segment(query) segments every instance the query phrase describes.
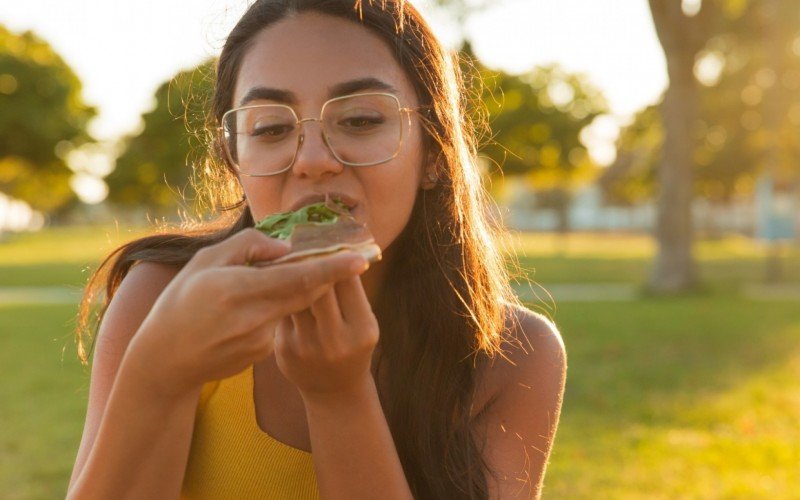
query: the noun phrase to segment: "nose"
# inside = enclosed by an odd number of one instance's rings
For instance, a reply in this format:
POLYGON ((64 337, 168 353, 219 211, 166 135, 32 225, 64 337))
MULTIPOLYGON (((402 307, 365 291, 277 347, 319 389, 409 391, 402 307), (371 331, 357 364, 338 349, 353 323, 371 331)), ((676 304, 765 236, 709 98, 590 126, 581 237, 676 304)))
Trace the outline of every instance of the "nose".
POLYGON ((321 124, 318 120, 308 119, 301 122, 302 129, 296 154, 292 169, 293 174, 300 177, 318 178, 328 174, 334 175, 340 173, 344 167, 334 156, 322 133, 321 124))

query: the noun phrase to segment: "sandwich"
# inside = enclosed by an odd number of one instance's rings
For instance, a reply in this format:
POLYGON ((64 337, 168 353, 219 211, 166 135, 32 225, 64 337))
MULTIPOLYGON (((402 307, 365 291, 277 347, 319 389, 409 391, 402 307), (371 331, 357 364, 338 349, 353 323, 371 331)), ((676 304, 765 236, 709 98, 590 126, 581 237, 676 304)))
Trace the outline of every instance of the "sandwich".
POLYGON ((271 265, 286 262, 292 262, 343 251, 353 251, 361 254, 368 262, 373 263, 382 259, 381 250, 364 224, 358 222, 351 216, 347 207, 341 200, 326 197, 325 201, 307 205, 295 211, 279 213, 268 216, 256 223, 255 228, 272 237, 288 241, 291 246, 290 252, 282 257, 258 265, 271 265))

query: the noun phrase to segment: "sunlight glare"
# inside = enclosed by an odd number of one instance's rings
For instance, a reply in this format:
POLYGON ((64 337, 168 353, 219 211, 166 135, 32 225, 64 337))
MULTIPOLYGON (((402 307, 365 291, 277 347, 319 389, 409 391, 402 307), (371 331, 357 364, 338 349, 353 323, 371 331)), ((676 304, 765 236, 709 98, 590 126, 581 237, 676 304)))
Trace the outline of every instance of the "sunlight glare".
POLYGON ((590 156, 594 162, 601 166, 610 166, 616 159, 616 151, 615 142, 618 138, 621 124, 614 117, 607 115, 600 115, 592 123, 584 128, 580 134, 580 140, 586 146, 590 156))
POLYGON ((693 17, 698 14, 702 7, 702 0, 683 0, 681 5, 682 11, 687 17, 693 17))
POLYGON ((96 204, 101 202, 108 196, 108 186, 103 180, 92 175, 84 173, 76 173, 70 179, 70 185, 73 190, 84 203, 91 204, 96 204))
POLYGON ((694 74, 697 80, 703 85, 707 87, 713 87, 717 85, 722 75, 726 62, 723 54, 716 51, 708 51, 700 54, 696 61, 694 68, 694 74))

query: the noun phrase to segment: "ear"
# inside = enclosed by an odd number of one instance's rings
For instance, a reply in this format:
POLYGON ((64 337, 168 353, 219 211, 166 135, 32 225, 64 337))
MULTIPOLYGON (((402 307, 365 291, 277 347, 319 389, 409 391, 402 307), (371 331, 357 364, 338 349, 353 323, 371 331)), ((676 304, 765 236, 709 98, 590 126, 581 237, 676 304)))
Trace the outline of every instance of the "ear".
POLYGON ((425 162, 425 166, 420 184, 420 188, 423 190, 429 190, 436 186, 438 182, 438 177, 436 173, 437 169, 439 155, 429 152, 427 156, 427 161, 425 162))

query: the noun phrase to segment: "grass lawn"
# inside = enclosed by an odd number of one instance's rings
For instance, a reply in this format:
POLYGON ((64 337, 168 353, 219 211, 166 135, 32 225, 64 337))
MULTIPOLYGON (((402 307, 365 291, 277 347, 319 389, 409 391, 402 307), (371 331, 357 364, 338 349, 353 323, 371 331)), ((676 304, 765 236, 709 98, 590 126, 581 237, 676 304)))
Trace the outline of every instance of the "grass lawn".
POLYGON ((70 331, 75 308, 71 306, 24 306, 0 307, 0 418, 0 499, 51 499, 64 497, 81 434, 88 392, 88 377, 76 359, 70 331))
MULTIPOLYGON (((574 234, 565 236, 531 233, 512 236, 506 243, 508 249, 517 255, 521 266, 529 277, 545 286, 552 283, 596 283, 623 282, 640 284, 646 281, 656 249, 651 238, 641 235, 574 234)), ((723 239, 698 241, 695 250, 695 256, 698 263, 701 277, 709 287, 717 291, 724 291, 732 285, 763 282, 765 277, 767 248, 743 237, 728 237, 723 239)), ((782 262, 785 281, 800 284, 800 247, 782 249, 782 262)))
POLYGON ((708 297, 702 298, 640 301, 635 303, 562 303, 556 318, 565 339, 569 360, 568 383, 559 431, 546 481, 545 498, 798 498, 797 482, 800 469, 800 326, 800 308, 793 302, 761 303, 732 298, 708 297))
POLYGON ((96 268, 104 257, 119 245, 146 233, 143 229, 138 228, 133 230, 109 226, 105 227, 61 227, 51 228, 35 233, 4 234, 0 242, 0 286, 42 286, 63 285, 81 287, 86 283, 92 270, 96 268))
MULTIPOLYGON (((800 454, 800 323, 800 307, 793 301, 752 302, 725 291, 728 287, 761 280, 763 250, 744 240, 730 239, 700 243, 698 253, 702 268, 711 285, 709 293, 688 298, 642 299, 630 302, 558 303, 554 315, 564 337, 569 357, 568 385, 560 426, 546 480, 544 498, 797 498, 796 480, 800 454)), ((0 499, 63 498, 82 429, 89 376, 76 361, 71 336, 73 306, 5 306, 0 306, 0 499)), ((604 237, 577 235, 565 241, 544 234, 519 237, 512 245, 525 268, 535 268, 538 283, 638 282, 646 276, 653 249, 648 239, 634 236, 604 237)), ((137 234, 80 228, 52 230, 16 237, 0 243, 0 286, 61 285, 80 286, 101 255, 118 243, 137 234)), ((785 261, 788 280, 800 284, 800 254, 795 250, 785 261)))

